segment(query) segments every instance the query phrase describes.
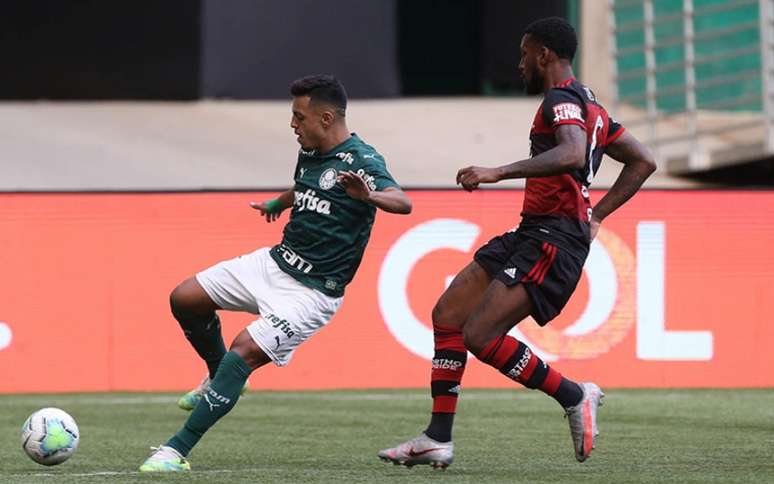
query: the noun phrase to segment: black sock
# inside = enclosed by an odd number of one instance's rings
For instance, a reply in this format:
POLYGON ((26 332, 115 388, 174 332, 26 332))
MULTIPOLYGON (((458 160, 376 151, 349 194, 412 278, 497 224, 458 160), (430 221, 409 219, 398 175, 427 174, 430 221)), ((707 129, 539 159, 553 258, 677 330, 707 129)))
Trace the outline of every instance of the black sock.
POLYGON ((215 374, 226 351, 225 345, 222 337, 220 320, 217 314, 215 312, 211 318, 203 320, 198 320, 188 317, 182 320, 178 318, 179 323, 183 329, 185 335, 199 356, 204 360, 207 365, 210 379, 214 379, 215 374))
POLYGON ((552 396, 564 407, 571 407, 579 404, 583 397, 583 391, 579 384, 562 377, 561 381, 557 390, 552 396))
POLYGON ((453 424, 455 413, 432 413, 431 421, 428 427, 425 431, 425 434, 432 439, 439 442, 447 442, 451 441, 453 424))

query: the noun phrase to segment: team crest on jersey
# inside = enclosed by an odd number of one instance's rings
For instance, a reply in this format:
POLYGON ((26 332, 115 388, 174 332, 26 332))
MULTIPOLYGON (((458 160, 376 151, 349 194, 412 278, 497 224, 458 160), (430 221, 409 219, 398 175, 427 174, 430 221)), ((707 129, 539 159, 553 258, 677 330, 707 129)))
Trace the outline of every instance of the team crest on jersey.
POLYGON ((324 190, 328 190, 334 187, 336 183, 337 172, 334 168, 329 168, 323 172, 319 179, 319 186, 324 190))
POLYGON ((572 103, 561 103, 553 107, 554 117, 553 123, 556 123, 562 121, 575 120, 584 121, 581 108, 579 105, 572 103))

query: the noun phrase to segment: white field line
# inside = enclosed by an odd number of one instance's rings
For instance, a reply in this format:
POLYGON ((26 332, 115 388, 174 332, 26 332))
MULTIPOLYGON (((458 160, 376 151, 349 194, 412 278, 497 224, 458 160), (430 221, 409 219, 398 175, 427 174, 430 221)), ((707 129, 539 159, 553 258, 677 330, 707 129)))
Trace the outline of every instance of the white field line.
MULTIPOLYGON (((101 472, 81 473, 26 473, 4 474, 8 477, 56 477, 60 478, 65 477, 90 477, 111 476, 148 475, 160 476, 163 473, 141 473, 138 471, 99 471, 101 472)), ((199 475, 240 473, 245 472, 256 472, 265 471, 265 468, 243 468, 241 469, 221 469, 199 470, 189 471, 193 474, 199 475)), ((162 475, 169 475, 167 472, 162 475)), ((180 473, 185 475, 186 473, 180 473)))
MULTIPOLYGON (((172 396, 147 396, 141 395, 116 397, 104 396, 58 395, 42 395, 38 397, 12 398, 5 402, 0 396, 0 407, 7 405, 48 405, 53 406, 69 404, 109 405, 175 404, 178 397, 172 396)), ((334 394, 319 394, 315 392, 303 393, 278 393, 260 391, 248 393, 244 398, 251 399, 269 399, 274 400, 299 399, 313 401, 422 401, 431 399, 429 394, 374 393, 334 394)), ((533 395, 520 391, 518 392, 483 392, 463 393, 464 400, 509 400, 533 397, 533 395)))

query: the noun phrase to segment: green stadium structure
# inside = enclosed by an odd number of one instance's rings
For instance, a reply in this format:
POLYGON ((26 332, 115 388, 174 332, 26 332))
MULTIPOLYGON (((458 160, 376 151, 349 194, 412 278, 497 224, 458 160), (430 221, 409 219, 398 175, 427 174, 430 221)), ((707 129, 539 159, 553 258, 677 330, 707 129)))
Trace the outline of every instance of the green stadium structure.
POLYGON ((772 21, 772 0, 610 0, 611 47, 613 62, 613 83, 617 103, 628 108, 627 126, 648 126, 648 140, 671 172, 701 171, 736 163, 767 158, 774 150, 771 133, 772 21))

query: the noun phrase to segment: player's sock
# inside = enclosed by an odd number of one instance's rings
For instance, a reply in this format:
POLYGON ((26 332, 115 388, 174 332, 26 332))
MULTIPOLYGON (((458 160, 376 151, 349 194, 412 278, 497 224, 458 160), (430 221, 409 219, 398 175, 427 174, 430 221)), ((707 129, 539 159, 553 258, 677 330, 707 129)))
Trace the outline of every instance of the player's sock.
POLYGON ((252 370, 242 358, 234 352, 230 351, 225 354, 209 389, 194 409, 181 430, 165 444, 175 449, 185 457, 198 442, 207 430, 231 410, 238 400, 242 389, 252 370))
POLYGON ((490 342, 477 356, 481 361, 494 367, 509 378, 522 384, 528 388, 540 390, 556 399, 564 408, 577 405, 583 397, 583 389, 576 383, 563 377, 559 372, 552 368, 535 355, 528 346, 512 337, 505 335, 490 342))
POLYGON ((457 328, 451 328, 434 325, 435 354, 432 362, 431 379, 431 392, 433 399, 433 407, 431 421, 425 433, 428 437, 439 442, 447 442, 451 440, 453 423, 460 387, 461 380, 464 373, 467 357, 467 351, 464 345, 462 331, 457 328))
POLYGON ((221 325, 220 320, 217 314, 214 312, 212 317, 207 319, 199 319, 190 317, 176 316, 187 338, 200 357, 204 360, 207 365, 210 379, 213 379, 223 357, 226 353, 226 350, 221 331, 221 325))

